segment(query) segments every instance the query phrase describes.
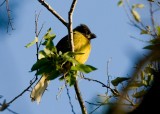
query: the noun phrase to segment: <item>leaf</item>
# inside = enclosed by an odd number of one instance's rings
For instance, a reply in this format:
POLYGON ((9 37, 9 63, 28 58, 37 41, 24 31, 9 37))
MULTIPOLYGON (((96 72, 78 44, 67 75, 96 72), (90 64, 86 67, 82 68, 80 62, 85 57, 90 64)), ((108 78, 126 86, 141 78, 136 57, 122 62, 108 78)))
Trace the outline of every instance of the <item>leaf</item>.
POLYGON ((139 82, 135 81, 136 82, 132 82, 129 86, 130 89, 138 88, 144 86, 145 86, 143 82, 139 82))
POLYGON ((138 12, 132 9, 131 12, 134 18, 137 22, 140 22, 141 20, 140 16, 138 12))
POLYGON ((70 86, 73 86, 75 84, 76 80, 77 72, 73 71, 70 71, 65 78, 65 79, 70 86))
POLYGON ((42 51, 39 51, 38 55, 39 57, 37 58, 41 59, 47 57, 46 52, 45 54, 44 50, 40 50, 42 51))
POLYGON ((98 69, 90 65, 80 64, 77 65, 73 66, 72 65, 71 70, 80 71, 86 73, 92 72, 93 71, 98 69))
POLYGON ((60 77, 60 72, 56 70, 52 70, 52 72, 50 72, 48 78, 47 76, 47 80, 53 80, 57 78, 59 75, 60 77))
POLYGON ((141 30, 141 33, 139 34, 148 34, 151 33, 147 30, 141 30))
POLYGON ((52 33, 51 34, 52 30, 50 27, 47 31, 47 32, 44 36, 43 38, 46 40, 51 40, 52 41, 56 36, 56 35, 52 33))
POLYGON ((64 58, 66 62, 67 61, 68 61, 75 64, 76 65, 80 63, 77 61, 72 57, 71 58, 71 53, 69 52, 65 52, 67 53, 62 54, 62 58, 64 58))
POLYGON ((118 86, 119 83, 123 83, 122 82, 127 80, 131 78, 122 77, 118 77, 110 82, 113 84, 111 85, 118 86))
POLYGON ((160 36, 160 26, 158 26, 156 27, 157 33, 157 35, 160 36))
POLYGON ((43 58, 39 60, 32 66, 31 71, 34 71, 39 69, 45 65, 48 65, 49 64, 49 60, 45 58, 43 58))
POLYGON ((147 0, 150 2, 154 2, 156 0, 147 0))
POLYGON ((37 42, 38 42, 38 38, 36 36, 35 39, 31 42, 29 43, 24 47, 28 48, 33 45, 37 42))
POLYGON ((55 68, 50 67, 52 66, 51 65, 47 65, 49 64, 45 65, 39 68, 37 71, 35 75, 48 74, 55 68))
POLYGON ((153 45, 145 46, 143 49, 155 50, 160 51, 160 44, 157 44, 153 45))
POLYGON ((134 4, 132 7, 132 9, 139 8, 144 8, 144 4, 134 4))
POLYGON ((50 49, 51 51, 54 46, 54 44, 52 40, 47 40, 45 45, 47 49, 48 47, 49 51, 50 49))
POLYGON ((123 0, 120 0, 117 4, 118 6, 122 6, 123 4, 123 0))
POLYGON ((142 90, 138 92, 137 92, 131 96, 135 98, 140 98, 144 96, 145 95, 147 91, 146 90, 142 90))

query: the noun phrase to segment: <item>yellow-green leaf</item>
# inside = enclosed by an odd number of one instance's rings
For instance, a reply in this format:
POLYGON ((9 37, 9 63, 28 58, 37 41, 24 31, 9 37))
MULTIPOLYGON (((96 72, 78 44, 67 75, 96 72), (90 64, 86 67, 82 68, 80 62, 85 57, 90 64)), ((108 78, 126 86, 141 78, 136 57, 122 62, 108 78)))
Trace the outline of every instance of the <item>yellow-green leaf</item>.
POLYGON ((136 8, 144 8, 144 4, 134 4, 132 7, 133 9, 136 8))
POLYGON ((137 22, 140 22, 141 20, 140 16, 138 12, 132 9, 131 12, 134 18, 137 22))
POLYGON ((38 42, 38 38, 36 36, 35 39, 31 42, 29 43, 24 47, 28 48, 33 45, 37 42, 38 42))

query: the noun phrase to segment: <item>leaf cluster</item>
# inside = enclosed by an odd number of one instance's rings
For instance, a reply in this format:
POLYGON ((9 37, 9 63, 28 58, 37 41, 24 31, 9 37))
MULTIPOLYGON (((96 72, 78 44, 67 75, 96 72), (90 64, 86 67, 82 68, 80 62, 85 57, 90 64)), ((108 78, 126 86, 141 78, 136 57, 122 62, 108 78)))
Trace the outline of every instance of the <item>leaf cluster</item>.
MULTIPOLYGON (((38 56, 39 54, 39 59, 34 63, 31 69, 31 72, 36 71, 36 74, 34 75, 38 75, 42 76, 42 74, 44 74, 48 76, 47 80, 53 80, 60 76, 61 76, 60 80, 65 80, 70 84, 68 85, 72 85, 74 84, 76 80, 78 70, 79 71, 84 73, 88 73, 92 71, 96 70, 96 68, 90 65, 81 64, 77 61, 74 58, 74 56, 78 54, 82 54, 83 53, 78 53, 69 51, 65 53, 63 53, 60 51, 58 52, 56 47, 53 42, 53 41, 56 36, 56 35, 52 33, 52 29, 50 27, 47 32, 43 37, 43 40, 45 41, 41 41, 39 45, 42 46, 40 45, 44 46, 44 49, 39 51, 38 56)), ((28 47, 29 47, 38 42, 38 40, 36 39, 30 43, 25 46, 28 47)))

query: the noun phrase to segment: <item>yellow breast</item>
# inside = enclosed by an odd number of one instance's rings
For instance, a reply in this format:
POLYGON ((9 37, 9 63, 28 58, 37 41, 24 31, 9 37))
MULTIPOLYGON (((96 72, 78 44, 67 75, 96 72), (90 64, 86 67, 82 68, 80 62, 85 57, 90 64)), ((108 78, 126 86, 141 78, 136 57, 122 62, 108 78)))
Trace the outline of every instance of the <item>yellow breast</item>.
POLYGON ((90 41, 82 34, 80 32, 74 31, 73 37, 74 43, 74 48, 75 52, 81 53, 85 53, 84 54, 76 55, 75 58, 78 62, 84 64, 87 60, 89 56, 91 49, 90 41))

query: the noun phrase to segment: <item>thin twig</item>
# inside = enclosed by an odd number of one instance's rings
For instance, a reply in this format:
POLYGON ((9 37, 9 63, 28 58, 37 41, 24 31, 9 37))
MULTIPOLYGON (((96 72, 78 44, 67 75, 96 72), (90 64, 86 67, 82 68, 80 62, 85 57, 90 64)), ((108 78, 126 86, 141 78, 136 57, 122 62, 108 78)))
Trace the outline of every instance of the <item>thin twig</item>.
POLYGON ((5 0, 0 4, 0 7, 4 5, 3 4, 7 1, 5 0))
MULTIPOLYGON (((107 79, 108 77, 107 82, 107 86, 110 87, 110 82, 109 69, 109 64, 111 60, 111 57, 107 62, 107 70, 106 68, 107 72, 107 79)), ((108 93, 109 92, 107 87, 107 92, 105 93, 108 93)))
MULTIPOLYGON (((159 55, 157 51, 151 51, 146 57, 138 61, 138 65, 136 66, 139 67, 135 69, 135 72, 134 70, 131 76, 132 77, 130 81, 124 90, 123 89, 123 93, 121 95, 119 100, 117 104, 121 103, 123 101, 124 97, 122 96, 126 96, 130 87, 130 84, 133 84, 131 83, 130 82, 133 82, 137 77, 141 70, 142 68, 143 70, 143 68, 147 63, 151 61, 151 59, 155 57, 159 57, 159 55)), ((121 110, 120 107, 120 105, 118 105, 115 107, 115 111, 117 111, 121 110)))
POLYGON ((71 97, 69 93, 69 90, 67 86, 67 82, 65 80, 65 86, 67 91, 67 95, 69 99, 69 103, 71 107, 72 111, 73 114, 76 114, 74 110, 74 109, 73 105, 71 101, 71 97))
POLYGON ((150 8, 150 16, 151 14, 150 18, 151 16, 151 21, 153 29, 154 34, 156 34, 155 23, 154 19, 153 10, 152 4, 153 3, 149 2, 150 8))
POLYGON ((11 12, 9 6, 9 1, 7 0, 5 0, 6 4, 6 8, 8 17, 8 21, 7 30, 8 33, 9 29, 9 25, 13 31, 14 29, 12 23, 11 13, 9 12, 11 12))
POLYGON ((100 81, 94 79, 83 77, 83 79, 90 81, 96 82, 102 85, 102 87, 107 87, 105 88, 112 90, 110 91, 114 91, 114 89, 113 89, 109 86, 108 86, 100 81))
MULTIPOLYGON (((7 110, 12 113, 14 114, 18 114, 18 113, 12 110, 7 107, 6 110, 7 110)), ((2 109, 3 108, 3 104, 0 103, 1 107, 0 108, 2 109)), ((0 110, 2 111, 4 110, 2 110, 0 110)))
POLYGON ((57 20, 58 18, 67 28, 68 23, 54 10, 47 2, 44 1, 46 0, 38 0, 46 9, 47 7, 47 10, 51 12, 56 18, 57 16, 57 20))
POLYGON ((35 78, 35 80, 31 82, 29 86, 18 95, 9 102, 8 103, 7 102, 8 106, 18 98, 23 95, 26 91, 30 91, 29 90, 33 84, 37 81, 37 78, 35 78))

